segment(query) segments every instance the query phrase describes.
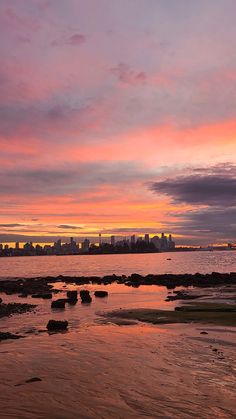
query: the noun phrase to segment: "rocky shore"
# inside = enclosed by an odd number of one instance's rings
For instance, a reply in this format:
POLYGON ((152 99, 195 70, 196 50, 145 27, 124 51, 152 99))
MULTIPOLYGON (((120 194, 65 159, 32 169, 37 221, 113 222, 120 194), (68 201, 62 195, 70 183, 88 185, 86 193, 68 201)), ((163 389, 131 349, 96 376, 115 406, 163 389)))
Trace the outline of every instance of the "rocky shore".
POLYGON ((187 323, 194 323, 211 324, 225 326, 236 326, 236 304, 228 305, 230 304, 218 304, 201 302, 197 304, 193 303, 185 306, 176 307, 175 311, 151 309, 115 310, 110 312, 104 313, 104 317, 116 324, 120 324, 120 320, 133 321, 140 321, 145 323, 160 324, 187 323))
POLYGON ((74 284, 78 285, 91 284, 106 285, 114 283, 123 284, 126 286, 138 287, 142 285, 156 285, 165 286, 169 289, 173 289, 176 287, 199 287, 201 288, 214 287, 222 285, 229 285, 236 284, 236 272, 224 273, 213 272, 210 274, 202 274, 198 273, 194 274, 169 274, 157 275, 151 274, 144 276, 134 273, 129 276, 108 275, 102 277, 94 276, 84 277, 86 276, 66 276, 60 275, 56 277, 50 276, 38 278, 24 278, 9 280, 8 279, 0 281, 0 291, 10 295, 11 294, 18 294, 19 296, 26 297, 30 295, 36 298, 51 298, 52 293, 57 293, 58 291, 53 284, 60 282, 64 282, 67 284, 74 284))
MULTIPOLYGON (((167 290, 165 302, 170 303, 176 300, 182 301, 182 307, 178 303, 175 309, 163 310, 150 309, 120 310, 105 313, 106 319, 120 325, 131 324, 139 321, 157 324, 176 323, 209 323, 228 326, 236 326, 236 273, 221 273, 213 272, 209 274, 180 274, 150 275, 142 276, 138 274, 127 276, 108 275, 101 277, 94 276, 86 277, 63 276, 36 278, 18 278, 12 280, 8 279, 0 281, 0 293, 10 296, 15 294, 19 297, 32 299, 52 300, 50 304, 52 314, 65 311, 67 307, 75 305, 79 297, 82 304, 89 305, 94 301, 88 289, 67 290, 68 288, 80 287, 86 284, 95 285, 108 285, 114 283, 125 286, 138 288, 143 285, 150 285, 165 286, 167 290), (61 298, 55 298, 58 293, 63 294, 61 298)), ((8 317, 14 314, 21 314, 32 310, 37 306, 33 304, 11 302, 7 303, 0 298, 0 317, 8 317)), ((60 320, 50 319, 47 329, 51 331, 66 330, 69 322, 60 320)), ((95 299, 105 299, 108 295, 108 291, 99 289, 93 292, 95 299)), ((2 335, 2 340, 14 338, 9 335, 2 335)))
MULTIPOLYGON (((198 417, 200 388, 202 396, 202 407, 206 406, 207 393, 207 413, 200 416, 208 418, 209 405, 213 406, 210 417, 214 417, 217 403, 230 413, 234 411, 235 387, 234 370, 236 327, 236 273, 224 274, 213 273, 208 275, 151 275, 143 276, 136 274, 128 276, 80 277, 64 276, 6 280, 0 281, 0 315, 1 325, 0 329, 1 365, 1 406, 4 413, 23 419, 27 410, 35 414, 37 407, 44 417, 51 417, 56 412, 60 412, 60 417, 77 417, 83 402, 84 410, 82 416, 87 417, 90 394, 98 394, 96 412, 93 404, 89 417, 96 417, 97 411, 101 411, 100 399, 104 404, 104 394, 110 391, 106 409, 110 409, 110 401, 113 396, 115 416, 109 413, 105 417, 131 417, 129 409, 116 411, 122 393, 129 404, 121 402, 121 406, 137 406, 137 396, 149 416, 175 417, 176 400, 186 404, 179 417, 198 417), (156 400, 156 389, 163 391, 157 404, 156 400), (78 386, 78 377, 85 387, 78 386), (14 354, 20 354, 13 361, 14 354), (162 406, 160 399, 166 401, 162 406), (189 406, 189 400, 195 401, 189 406)), ((138 409, 132 417, 139 417, 138 409)))
POLYGON ((31 311, 37 306, 35 305, 29 304, 23 303, 25 304, 17 303, 10 303, 6 304, 2 302, 0 304, 0 318, 10 316, 14 314, 21 314, 26 312, 31 311))

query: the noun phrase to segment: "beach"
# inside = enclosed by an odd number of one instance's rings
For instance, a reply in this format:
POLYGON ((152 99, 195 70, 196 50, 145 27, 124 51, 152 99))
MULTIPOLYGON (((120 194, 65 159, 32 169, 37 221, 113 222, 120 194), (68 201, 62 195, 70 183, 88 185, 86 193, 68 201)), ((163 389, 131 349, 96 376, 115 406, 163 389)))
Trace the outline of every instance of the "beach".
POLYGON ((107 285, 92 283, 80 284, 57 280, 52 286, 52 299, 25 297, 19 298, 17 293, 7 294, 2 292, 0 296, 5 304, 15 302, 22 304, 33 304, 37 306, 24 313, 0 318, 1 332, 7 331, 23 337, 17 339, 8 339, 0 342, 1 361, 0 368, 1 418, 53 418, 57 419, 94 418, 141 418, 145 417, 170 418, 189 418, 198 417, 201 409, 201 418, 235 418, 234 391, 236 382, 235 369, 236 325, 209 324, 203 322, 173 323, 155 324, 135 318, 132 314, 146 310, 172 312, 184 303, 179 299, 167 299, 183 291, 191 297, 185 304, 198 301, 225 303, 232 305, 235 297, 234 285, 202 289, 178 287, 171 291, 165 286, 155 285, 127 286, 115 282, 107 285), (81 304, 79 296, 76 304, 66 304, 64 309, 51 309, 51 302, 66 297, 68 291, 79 291, 84 289, 88 290, 93 301, 89 304, 81 304), (68 330, 54 333, 47 330, 46 325, 50 319, 68 320, 68 330), (106 298, 95 298, 94 291, 105 290, 109 293, 106 298), (196 300, 190 300, 197 293, 206 295, 196 300), (118 313, 119 320, 111 315, 114 311, 118 313), (131 313, 131 318, 124 313, 131 313))

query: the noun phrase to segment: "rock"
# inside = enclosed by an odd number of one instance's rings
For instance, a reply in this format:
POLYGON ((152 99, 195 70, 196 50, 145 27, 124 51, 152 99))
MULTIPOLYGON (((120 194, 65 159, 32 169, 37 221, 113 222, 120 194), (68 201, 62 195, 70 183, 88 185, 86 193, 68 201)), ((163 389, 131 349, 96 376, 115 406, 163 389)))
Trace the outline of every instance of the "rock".
POLYGON ((0 304, 1 304, 3 300, 0 298, 0 304))
POLYGON ((73 301, 77 301, 78 297, 78 292, 75 290, 71 291, 67 291, 67 296, 69 300, 73 301))
POLYGON ((100 291, 95 291, 94 293, 95 297, 101 297, 99 298, 107 297, 108 296, 108 292, 106 291, 98 290, 100 291))
POLYGON ((92 299, 90 295, 90 292, 87 290, 81 290, 80 293, 81 302, 84 303, 91 303, 92 299))
POLYGON ((10 333, 11 332, 0 332, 0 342, 1 340, 14 339, 19 339, 23 337, 23 336, 10 333))
POLYGON ((134 281, 139 281, 143 279, 143 276, 139 275, 141 274, 134 273, 130 275, 131 280, 134 281))
POLYGON ((9 316, 15 314, 21 314, 26 312, 31 311, 37 306, 35 305, 34 305, 23 303, 25 304, 17 303, 10 303, 6 304, 2 303, 1 305, 0 303, 0 318, 3 317, 9 316))
POLYGON ((66 299, 57 299, 59 300, 52 301, 51 306, 51 308, 55 308, 64 309, 65 307, 65 305, 66 299))
POLYGON ((51 299, 52 297, 52 293, 41 293, 39 294, 34 294, 33 293, 32 298, 38 298, 47 299, 51 299))
POLYGON ((205 331, 201 331, 200 334, 204 334, 205 335, 209 333, 205 331))
POLYGON ((42 379, 38 377, 33 377, 25 381, 25 383, 30 383, 42 381, 42 379))
POLYGON ((53 320, 49 320, 48 324, 47 325, 47 329, 50 331, 67 330, 68 326, 68 321, 64 320, 64 321, 53 320))

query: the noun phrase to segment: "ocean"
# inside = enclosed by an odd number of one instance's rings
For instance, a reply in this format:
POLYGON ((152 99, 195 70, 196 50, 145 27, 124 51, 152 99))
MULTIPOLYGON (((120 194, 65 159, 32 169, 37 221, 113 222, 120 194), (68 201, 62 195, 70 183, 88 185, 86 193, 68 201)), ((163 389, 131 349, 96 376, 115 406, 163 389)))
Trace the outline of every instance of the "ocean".
POLYGON ((194 252, 135 254, 101 255, 48 256, 16 257, 0 258, 0 278, 29 277, 66 275, 75 276, 88 276, 93 275, 100 276, 113 274, 122 275, 128 275, 132 273, 138 273, 143 275, 150 274, 159 274, 170 273, 174 274, 187 273, 211 273, 212 271, 223 272, 231 272, 236 271, 236 251, 194 251, 194 252))

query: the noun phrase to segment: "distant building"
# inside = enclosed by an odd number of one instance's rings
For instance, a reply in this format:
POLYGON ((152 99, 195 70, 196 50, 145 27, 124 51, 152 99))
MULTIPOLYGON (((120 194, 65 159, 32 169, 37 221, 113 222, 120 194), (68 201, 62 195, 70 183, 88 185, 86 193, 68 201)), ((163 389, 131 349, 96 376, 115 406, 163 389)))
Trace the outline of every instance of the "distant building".
POLYGON ((19 242, 16 242, 15 245, 15 249, 18 250, 19 250, 19 242))
POLYGON ((81 249, 83 252, 87 252, 89 251, 90 241, 87 239, 85 239, 82 243, 81 249))
POLYGON ((170 234, 169 233, 168 248, 170 250, 176 249, 175 248, 175 243, 172 239, 172 235, 170 234))
POLYGON ((113 234, 111 237, 111 245, 114 246, 115 246, 116 240, 115 242, 115 237, 113 234))
POLYGON ((54 244, 54 247, 57 253, 61 253, 61 249, 62 245, 61 243, 61 239, 57 240, 54 244))
POLYGON ((134 233, 131 237, 131 244, 135 244, 136 242, 136 238, 134 233))
POLYGON ((168 249, 168 242, 167 238, 164 233, 161 233, 161 250, 165 251, 166 250, 168 249))
POLYGON ((154 244, 155 248, 160 250, 161 248, 161 241, 159 237, 157 236, 155 236, 151 238, 151 242, 154 244))
POLYGON ((149 234, 145 234, 144 239, 147 244, 149 244, 150 241, 149 234))

